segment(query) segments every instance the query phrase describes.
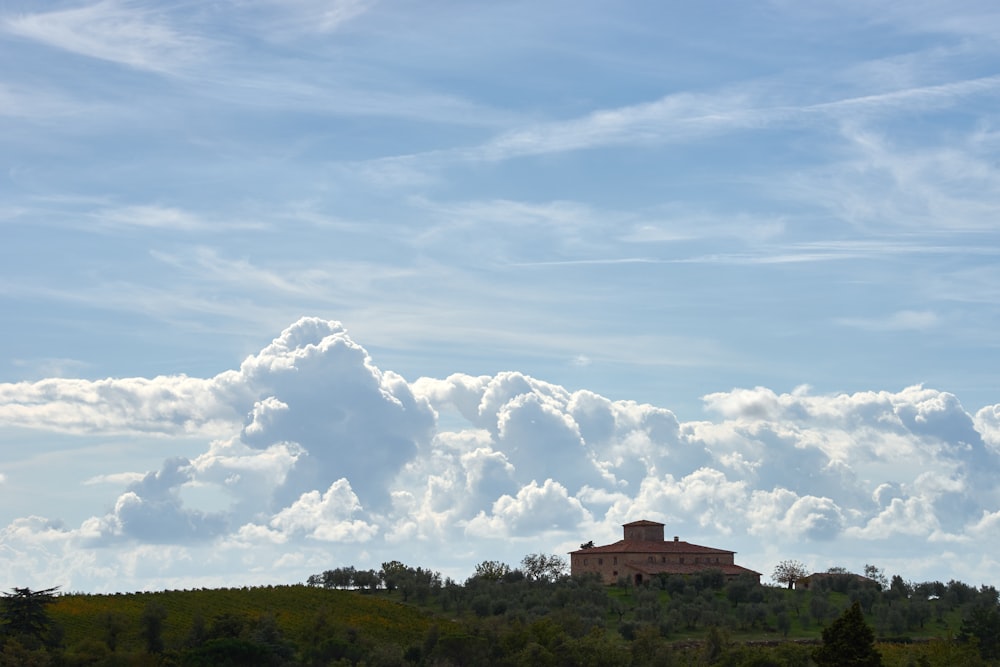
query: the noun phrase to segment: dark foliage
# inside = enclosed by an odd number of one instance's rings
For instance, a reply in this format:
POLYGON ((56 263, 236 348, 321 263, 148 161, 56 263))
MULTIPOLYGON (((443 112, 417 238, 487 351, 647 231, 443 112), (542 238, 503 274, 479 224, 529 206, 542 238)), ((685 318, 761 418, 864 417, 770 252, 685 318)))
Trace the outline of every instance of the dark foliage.
POLYGON ((14 588, 0 599, 0 622, 6 635, 13 636, 30 646, 47 641, 52 627, 52 622, 47 609, 54 601, 54 593, 59 589, 57 587, 34 591, 29 588, 14 588))
POLYGON ((823 645, 814 653, 814 659, 819 667, 879 667, 883 664, 881 655, 874 645, 874 633, 866 623, 859 603, 854 602, 841 616, 822 632, 823 645))
POLYGON ((162 636, 164 622, 167 616, 167 611, 163 606, 155 602, 149 602, 145 607, 140 618, 141 628, 141 634, 148 652, 154 654, 162 653, 164 649, 164 644, 162 636))
POLYGON ((1000 610, 997 605, 995 595, 985 595, 980 599, 972 603, 966 608, 958 640, 965 642, 975 642, 982 657, 987 660, 995 660, 1000 659, 1000 610), (993 600, 988 599, 993 596, 993 600))

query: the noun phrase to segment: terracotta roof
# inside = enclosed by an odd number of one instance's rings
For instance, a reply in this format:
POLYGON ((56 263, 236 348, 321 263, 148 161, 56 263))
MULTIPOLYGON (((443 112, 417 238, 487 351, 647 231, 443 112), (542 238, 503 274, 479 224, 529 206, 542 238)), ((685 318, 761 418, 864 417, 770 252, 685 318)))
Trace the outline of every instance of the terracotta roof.
POLYGON ((621 540, 612 544, 577 550, 569 554, 578 554, 638 553, 677 554, 734 554, 735 552, 727 550, 708 547, 689 543, 685 541, 655 541, 621 540))
POLYGON ((623 527, 646 526, 665 526, 665 524, 653 521, 647 520, 640 520, 624 524, 623 523, 623 527))

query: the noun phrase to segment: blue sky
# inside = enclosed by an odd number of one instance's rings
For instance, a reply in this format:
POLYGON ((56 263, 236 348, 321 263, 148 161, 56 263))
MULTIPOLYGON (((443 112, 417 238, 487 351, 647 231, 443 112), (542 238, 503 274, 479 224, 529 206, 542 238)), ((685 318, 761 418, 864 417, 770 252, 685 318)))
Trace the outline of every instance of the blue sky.
POLYGON ((769 575, 778 559, 799 558, 812 567, 879 565, 906 578, 996 582, 1000 497, 990 477, 1000 466, 1000 397, 997 393, 1000 214, 1000 12, 990 2, 668 3, 503 3, 232 0, 207 4, 109 1, 0 4, 0 291, 0 557, 8 561, 3 586, 60 584, 81 591, 294 581, 340 563, 368 567, 396 557, 464 579, 477 562, 616 539, 624 521, 650 517, 691 541, 738 550, 739 562, 769 575))

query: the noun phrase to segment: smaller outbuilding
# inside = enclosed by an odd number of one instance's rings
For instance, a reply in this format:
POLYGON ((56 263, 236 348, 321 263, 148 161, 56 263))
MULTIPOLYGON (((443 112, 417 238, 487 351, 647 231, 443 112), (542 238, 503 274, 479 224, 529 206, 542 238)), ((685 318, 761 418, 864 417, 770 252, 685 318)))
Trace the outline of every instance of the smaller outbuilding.
POLYGON ((598 573, 606 584, 616 583, 622 575, 637 585, 663 574, 689 575, 709 570, 718 570, 729 580, 745 575, 751 576, 759 583, 762 574, 735 564, 733 551, 698 545, 682 541, 676 535, 671 542, 664 539, 664 523, 644 520, 623 524, 624 533, 623 539, 612 544, 601 546, 589 546, 570 553, 571 574, 598 573))
POLYGON ((881 588, 875 580, 856 573, 833 571, 835 572, 822 572, 814 573, 794 581, 794 588, 798 590, 808 590, 816 588, 834 590, 843 593, 847 588, 869 586, 881 588))

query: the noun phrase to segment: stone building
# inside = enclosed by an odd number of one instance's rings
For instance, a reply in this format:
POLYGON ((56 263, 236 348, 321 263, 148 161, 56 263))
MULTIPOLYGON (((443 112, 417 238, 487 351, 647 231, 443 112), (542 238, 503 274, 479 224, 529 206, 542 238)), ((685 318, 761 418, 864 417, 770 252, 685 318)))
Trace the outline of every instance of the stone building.
POLYGON ((681 540, 675 536, 671 542, 664 539, 664 524, 646 520, 623 524, 624 534, 622 540, 608 545, 583 548, 570 553, 571 574, 598 573, 606 584, 616 583, 621 576, 625 576, 635 584, 640 584, 664 573, 686 575, 709 570, 720 570, 727 580, 750 574, 758 583, 762 574, 734 564, 735 552, 693 544, 681 540))

